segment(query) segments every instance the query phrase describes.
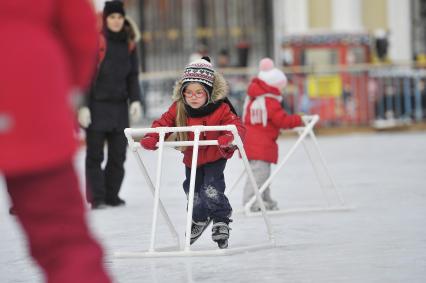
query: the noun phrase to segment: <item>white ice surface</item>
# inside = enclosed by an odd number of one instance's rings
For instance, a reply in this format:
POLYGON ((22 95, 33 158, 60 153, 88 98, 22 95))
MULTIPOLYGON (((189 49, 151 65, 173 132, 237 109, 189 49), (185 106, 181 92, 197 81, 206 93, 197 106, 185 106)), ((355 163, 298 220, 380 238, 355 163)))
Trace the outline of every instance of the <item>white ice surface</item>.
MULTIPOLYGON (((426 132, 414 133, 397 133, 369 135, 352 135, 336 137, 319 137, 319 143, 344 200, 356 209, 346 212, 292 214, 271 217, 277 243, 276 248, 241 254, 214 257, 118 259, 113 256, 115 251, 143 251, 149 247, 152 213, 152 197, 130 151, 126 163, 126 174, 121 195, 128 202, 126 207, 89 212, 90 224, 106 249, 106 264, 116 281, 124 283, 149 282, 373 282, 426 282, 426 132)), ((24 240, 16 220, 7 213, 9 202, 4 183, 0 179, 0 282, 43 282, 40 273, 28 257, 24 240)), ((282 209, 325 205, 311 166, 303 149, 299 148, 282 172, 272 184, 272 194, 282 209)), ((184 171, 180 153, 170 149, 165 151, 165 158, 161 197, 183 240, 185 227, 185 197, 181 187, 184 171)), ((262 217, 251 218, 234 214, 229 247, 263 243, 268 239, 262 217)), ((228 164, 226 171, 226 181, 229 186, 243 168, 240 160, 234 157, 228 164)), ((172 239, 163 219, 159 215, 158 246, 171 245, 172 239)), ((211 231, 207 230, 194 246, 194 250, 216 248, 210 237, 211 231)), ((229 196, 234 209, 241 209, 241 186, 229 196)), ((156 153, 149 152, 144 157, 153 177, 155 173, 156 153)), ((282 156, 295 140, 292 136, 279 141, 282 156)), ((76 166, 81 177, 84 165, 84 149, 76 157, 76 166)))

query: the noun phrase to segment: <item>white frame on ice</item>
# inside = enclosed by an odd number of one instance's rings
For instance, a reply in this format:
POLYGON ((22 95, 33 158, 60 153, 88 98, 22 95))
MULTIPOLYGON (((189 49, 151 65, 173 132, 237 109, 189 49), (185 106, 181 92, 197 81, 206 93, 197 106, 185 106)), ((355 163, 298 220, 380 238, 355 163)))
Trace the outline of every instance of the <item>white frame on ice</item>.
POLYGON ((225 126, 197 126, 175 127, 142 128, 138 129, 128 128, 124 131, 130 147, 147 182, 154 196, 154 201, 150 245, 148 251, 140 252, 122 252, 114 254, 118 257, 146 257, 179 256, 194 256, 223 255, 231 254, 266 248, 275 246, 275 241, 271 225, 247 158, 242 141, 234 125, 227 125, 225 126), (252 184, 255 195, 254 199, 258 201, 265 223, 268 236, 268 242, 250 246, 239 247, 223 249, 205 250, 191 250, 190 245, 190 240, 195 184, 196 170, 191 170, 186 225, 185 244, 182 250, 181 247, 179 237, 173 224, 169 217, 163 204, 160 199, 160 190, 162 166, 163 147, 193 146, 192 164, 191 168, 196 168, 199 146, 218 146, 217 140, 199 140, 200 133, 207 131, 228 131, 233 134, 234 140, 233 144, 237 146, 241 154, 245 169, 252 184), (155 187, 153 184, 146 168, 142 160, 141 147, 139 143, 135 142, 135 138, 139 138, 148 133, 159 133, 158 152, 158 157, 155 187), (157 222, 158 216, 158 208, 165 219, 171 233, 176 241, 176 245, 170 248, 156 250, 155 246, 157 222), (175 133, 178 132, 194 132, 194 141, 165 141, 166 133, 175 133))
MULTIPOLYGON (((338 190, 335 182, 330 173, 322 153, 320 149, 315 135, 313 129, 316 124, 319 120, 319 115, 314 115, 310 116, 306 115, 301 117, 305 125, 304 127, 298 127, 292 130, 297 132, 299 136, 298 138, 283 159, 276 167, 269 177, 259 189, 259 193, 262 194, 271 183, 296 150, 298 146, 302 143, 314 170, 323 194, 327 204, 325 207, 310 207, 271 211, 267 211, 267 214, 282 214, 306 212, 339 211, 349 210, 350 208, 346 206, 338 190), (309 147, 305 139, 309 136, 313 144, 312 148, 309 147), (315 152, 320 162, 321 166, 318 166, 314 159, 315 152), (320 171, 322 170, 325 176, 321 176, 320 171), (321 177, 328 178, 324 182, 321 177)), ((250 208, 256 200, 256 196, 253 196, 244 206, 243 213, 248 216, 256 216, 261 214, 258 212, 251 212, 250 208)), ((245 174, 244 170, 227 192, 230 193, 234 190, 239 182, 245 174)))

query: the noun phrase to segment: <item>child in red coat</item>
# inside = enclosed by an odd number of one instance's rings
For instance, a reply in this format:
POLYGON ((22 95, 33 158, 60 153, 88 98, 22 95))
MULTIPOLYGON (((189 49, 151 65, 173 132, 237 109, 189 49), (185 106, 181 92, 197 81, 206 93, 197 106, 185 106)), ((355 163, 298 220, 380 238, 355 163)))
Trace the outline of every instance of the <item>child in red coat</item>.
MULTIPOLYGON (((174 101, 168 111, 163 114, 161 118, 153 122, 152 127, 168 127, 202 125, 206 126, 225 125, 236 125, 240 136, 244 136, 244 127, 227 98, 228 88, 225 80, 220 73, 215 72, 208 56, 193 62, 187 66, 181 79, 175 85, 173 96, 174 101)), ((227 198, 224 193, 225 188, 224 171, 227 159, 232 156, 234 150, 232 145, 233 135, 229 132, 208 131, 201 133, 200 140, 217 140, 220 146, 200 146, 197 161, 193 215, 193 220, 191 232, 191 244, 200 237, 211 221, 213 221, 212 238, 222 248, 226 247, 229 234, 229 225, 232 209, 227 198)), ((190 180, 193 147, 187 147, 182 149, 184 155, 183 162, 186 168, 186 179, 183 184, 184 190, 188 197, 190 180)), ((154 150, 159 139, 158 134, 150 133, 141 140, 141 144, 145 149, 154 150)), ((193 132, 178 133, 177 139, 182 141, 195 139, 193 132)))
MULTIPOLYGON (((274 62, 269 58, 265 58, 260 61, 259 66, 260 71, 257 77, 252 80, 249 86, 247 95, 244 106, 243 120, 246 128, 246 137, 244 147, 247 155, 257 183, 259 187, 266 181, 270 174, 272 163, 277 163, 278 155, 278 146, 276 141, 279 135, 281 129, 290 129, 302 125, 302 121, 300 115, 288 115, 281 106, 282 97, 279 90, 287 85, 287 78, 282 71, 274 67, 274 62)), ((267 210, 278 210, 277 202, 271 198, 270 188, 269 187, 261 194, 267 210)), ((247 203, 254 195, 251 183, 247 181, 243 195, 243 204, 247 203)), ((259 206, 255 203, 251 208, 252 211, 259 211, 259 206)))

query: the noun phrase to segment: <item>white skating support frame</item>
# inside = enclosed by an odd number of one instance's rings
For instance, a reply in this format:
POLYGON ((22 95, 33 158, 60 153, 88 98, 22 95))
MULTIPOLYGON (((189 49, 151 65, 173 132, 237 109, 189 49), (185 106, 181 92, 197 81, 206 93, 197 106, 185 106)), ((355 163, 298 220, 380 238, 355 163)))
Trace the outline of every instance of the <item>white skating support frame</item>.
POLYGON ((150 246, 147 252, 122 252, 114 254, 118 257, 157 257, 180 256, 194 256, 225 255, 276 246, 270 222, 266 213, 265 207, 261 197, 252 172, 240 137, 234 124, 226 126, 203 126, 146 128, 136 129, 129 128, 125 129, 125 134, 130 147, 147 182, 154 196, 154 202, 150 246), (222 249, 206 250, 199 250, 193 251, 190 247, 190 239, 192 219, 195 184, 196 170, 191 170, 186 225, 185 244, 182 250, 181 247, 179 237, 174 226, 167 213, 165 208, 160 199, 163 147, 193 146, 192 164, 191 168, 196 168, 199 145, 203 146, 207 145, 214 146, 218 145, 217 140, 199 140, 200 133, 207 131, 230 131, 234 136, 234 143, 238 148, 241 154, 245 169, 252 184, 255 195, 254 199, 258 201, 265 223, 268 236, 268 242, 251 246, 222 249), (158 157, 156 177, 156 181, 154 186, 142 160, 141 145, 133 139, 142 137, 146 133, 159 133, 158 152, 158 157), (176 245, 166 249, 156 249, 155 246, 158 209, 165 219, 170 231, 176 242, 176 245), (194 141, 177 141, 171 142, 165 141, 165 134, 175 132, 194 132, 194 141))
MULTIPOLYGON (((350 210, 351 208, 347 207, 344 202, 338 191, 336 184, 334 180, 329 172, 328 167, 322 154, 319 148, 318 142, 313 131, 314 126, 319 120, 319 115, 314 115, 312 116, 303 116, 302 119, 305 125, 304 127, 299 127, 294 129, 298 134, 299 136, 297 140, 293 145, 280 163, 276 167, 264 184, 259 188, 259 194, 263 193, 277 175, 293 154, 298 146, 302 143, 315 172, 324 196, 327 202, 327 206, 323 207, 314 207, 291 209, 284 210, 268 211, 267 214, 283 214, 307 212, 338 211, 350 210), (309 137, 312 140, 313 148, 309 148, 305 138, 309 137), (318 166, 314 161, 314 153, 316 153, 320 162, 321 166, 318 166), (322 177, 328 178, 327 179, 328 186, 321 178, 322 177), (325 176, 320 175, 321 170, 325 172, 325 176)), ((261 214, 258 212, 251 212, 250 208, 256 200, 255 195, 245 205, 242 212, 248 216, 257 216, 261 214)), ((234 190, 236 186, 246 173, 243 171, 228 191, 230 193, 234 190)))

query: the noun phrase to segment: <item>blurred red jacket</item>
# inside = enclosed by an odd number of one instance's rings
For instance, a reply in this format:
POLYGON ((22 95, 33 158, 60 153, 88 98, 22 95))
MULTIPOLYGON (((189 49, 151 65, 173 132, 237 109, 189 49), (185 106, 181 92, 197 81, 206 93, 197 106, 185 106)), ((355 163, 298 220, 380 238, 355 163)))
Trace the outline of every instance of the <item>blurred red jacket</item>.
POLYGON ((246 128, 246 136, 244 146, 247 156, 249 160, 262 160, 271 163, 277 163, 278 157, 278 145, 276 141, 279 135, 280 128, 292 128, 303 124, 299 115, 288 115, 281 106, 280 99, 280 90, 267 84, 263 81, 257 78, 254 78, 249 85, 247 95, 249 96, 245 106, 243 117, 244 125, 246 128), (251 108, 254 101, 261 96, 264 96, 265 108, 267 113, 265 121, 266 125, 258 121, 254 122, 252 121, 251 108))
POLYGON ((95 68, 98 36, 94 14, 89 7, 89 1, 53 0, 40 0, 36 1, 1 1, 2 22, 0 29, 1 39, 0 54, 0 170, 8 175, 19 174, 55 166, 71 159, 77 146, 74 129, 75 123, 69 94, 72 88, 84 89, 88 84, 95 68))

